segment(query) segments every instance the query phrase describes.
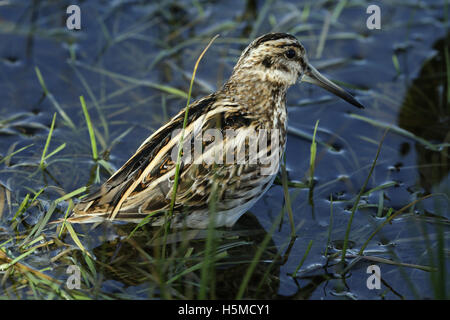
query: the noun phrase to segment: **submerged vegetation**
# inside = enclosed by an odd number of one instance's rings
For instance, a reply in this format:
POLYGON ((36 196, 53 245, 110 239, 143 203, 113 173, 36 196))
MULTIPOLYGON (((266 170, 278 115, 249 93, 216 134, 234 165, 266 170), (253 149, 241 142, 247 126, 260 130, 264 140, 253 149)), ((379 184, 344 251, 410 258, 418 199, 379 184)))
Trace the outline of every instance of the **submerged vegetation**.
MULTIPOLYGON (((82 5, 82 31, 68 31, 64 25, 66 1, 13 2, 0 5, 0 187, 0 299, 129 299, 152 298, 177 299, 193 298, 334 299, 449 299, 449 159, 450 71, 447 0, 422 3, 402 0, 383 11, 382 29, 374 32, 365 28, 367 1, 247 1, 224 5, 219 2, 188 0, 138 4, 116 2, 105 7, 92 3, 82 5), (255 37, 270 30, 293 33, 303 42, 318 69, 343 82, 339 83, 356 93, 368 108, 359 112, 319 90, 303 84, 288 93, 289 136, 285 159, 274 186, 233 228, 182 230, 118 223, 73 225, 65 221, 76 201, 120 167, 147 136, 161 126, 186 103, 213 91, 224 82, 241 50, 255 37), (381 289, 369 290, 366 285, 369 265, 379 265, 381 272, 381 289), (204 47, 216 34, 220 34, 202 59, 193 78, 192 70, 204 47), (80 283, 74 282, 72 265, 79 269, 80 283)), ((211 215, 216 211, 214 200, 210 205, 211 215)))

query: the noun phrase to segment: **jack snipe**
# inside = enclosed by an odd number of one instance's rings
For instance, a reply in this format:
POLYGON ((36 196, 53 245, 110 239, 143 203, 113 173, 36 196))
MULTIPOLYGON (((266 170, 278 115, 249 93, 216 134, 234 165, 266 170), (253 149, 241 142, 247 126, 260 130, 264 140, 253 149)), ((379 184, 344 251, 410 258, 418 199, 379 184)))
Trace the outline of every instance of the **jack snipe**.
MULTIPOLYGON (((270 188, 278 169, 278 164, 284 152, 287 123, 285 99, 287 89, 299 80, 319 85, 359 108, 364 107, 347 92, 324 77, 309 64, 304 48, 294 36, 283 33, 270 33, 257 38, 245 49, 233 70, 231 77, 220 90, 192 103, 189 108, 188 122, 184 135, 184 142, 194 146, 198 137, 207 134, 209 129, 224 134, 225 138, 219 139, 215 136, 207 141, 201 140, 204 153, 196 153, 189 160, 183 159, 171 222, 172 227, 204 228, 208 226, 210 214, 209 206, 213 193, 215 194, 215 227, 231 226, 270 188), (218 161, 211 163, 206 161, 206 154, 211 154, 211 149, 242 150, 250 150, 253 145, 248 138, 252 132, 261 132, 263 129, 272 132, 266 142, 264 153, 276 159, 276 169, 268 174, 261 173, 267 165, 250 161, 252 156, 245 153, 244 161, 218 161), (225 134, 232 131, 233 135, 225 134)), ((133 156, 96 191, 77 204, 69 221, 81 223, 112 219, 137 222, 151 214, 151 225, 162 225, 169 210, 173 191, 176 158, 172 158, 180 140, 185 110, 182 110, 167 123, 144 141, 133 156)))

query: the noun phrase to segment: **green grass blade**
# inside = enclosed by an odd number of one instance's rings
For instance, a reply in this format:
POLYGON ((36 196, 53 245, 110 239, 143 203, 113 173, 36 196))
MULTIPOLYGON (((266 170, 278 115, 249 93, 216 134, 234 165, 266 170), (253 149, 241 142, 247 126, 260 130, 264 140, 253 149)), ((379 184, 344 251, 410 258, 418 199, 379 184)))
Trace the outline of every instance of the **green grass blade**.
POLYGON ((85 186, 83 187, 81 187, 71 192, 66 194, 63 196, 59 198, 54 201, 56 205, 57 204, 61 202, 64 201, 65 201, 74 197, 86 191, 87 189, 87 187, 85 186))
POLYGON ((445 62, 446 66, 447 84, 447 105, 450 105, 450 61, 448 45, 445 49, 445 62))
POLYGON ((354 203, 348 223, 346 230, 343 247, 342 251, 341 262, 345 262, 346 251, 347 251, 350 232, 353 219, 355 213, 359 203, 361 197, 364 192, 375 167, 378 157, 380 153, 383 142, 387 134, 388 130, 386 130, 378 146, 376 154, 371 166, 369 173, 354 203))
POLYGON ((80 96, 80 100, 83 111, 88 129, 91 144, 93 160, 95 161, 98 160, 98 154, 97 147, 94 130, 92 124, 86 105, 85 100, 83 96, 80 96))
POLYGON ((74 124, 69 117, 62 108, 51 93, 49 91, 46 85, 42 75, 38 67, 36 65, 35 70, 36 74, 46 97, 49 99, 55 108, 61 116, 72 129, 76 128, 74 124))
POLYGON ((171 199, 170 210, 166 215, 164 239, 163 252, 165 255, 165 241, 167 236, 168 230, 170 227, 170 222, 173 212, 178 184, 180 171, 181 159, 182 148, 184 139, 185 129, 187 125, 189 108, 193 85, 197 69, 200 62, 202 58, 213 42, 219 35, 214 36, 202 52, 198 58, 195 65, 190 83, 186 105, 184 118, 180 141, 179 140, 178 147, 178 151, 176 163, 175 175, 174 180, 173 191, 171 199))
POLYGON ((89 97, 93 103, 95 108, 96 108, 99 118, 104 129, 105 140, 109 140, 109 130, 108 123, 104 114, 95 96, 95 95, 87 82, 83 76, 74 65, 72 65, 75 72, 78 78, 79 78, 89 97))
POLYGON ((25 197, 19 207, 16 213, 11 220, 11 222, 14 222, 20 215, 25 209, 28 204, 29 196, 31 196, 27 193, 25 197))
POLYGON ((307 257, 310 250, 312 246, 313 242, 313 240, 310 240, 308 244, 307 248, 299 264, 296 268, 292 275, 292 277, 296 277, 298 271, 299 271, 307 257))
POLYGON ((187 98, 187 94, 183 91, 176 88, 165 85, 161 85, 150 81, 145 80, 141 80, 126 76, 99 68, 90 66, 82 63, 77 60, 74 64, 92 71, 114 78, 129 82, 135 84, 143 86, 147 86, 182 98, 187 98))
POLYGON ((399 215, 412 206, 418 202, 426 199, 433 196, 435 196, 438 194, 429 194, 408 204, 397 211, 393 214, 388 213, 386 220, 381 223, 376 229, 368 238, 362 246, 358 254, 362 256, 363 252, 372 238, 387 224, 390 222, 399 215))
POLYGON ((87 251, 81 242, 78 236, 72 226, 71 223, 67 222, 66 223, 66 227, 72 239, 83 253, 84 253, 88 256, 93 259, 93 258, 89 251, 87 251))
POLYGON ((211 192, 211 200, 209 204, 209 208, 210 220, 208 225, 207 234, 205 253, 203 264, 201 269, 200 282, 200 286, 199 299, 203 300, 207 298, 207 287, 208 283, 213 282, 212 275, 213 277, 215 271, 212 267, 215 260, 214 251, 216 246, 215 235, 215 223, 217 198, 218 182, 214 180, 211 192))
POLYGON ((40 164, 40 168, 43 169, 45 168, 45 164, 44 164, 46 157, 46 153, 48 149, 51 139, 54 128, 56 116, 56 112, 53 117, 51 125, 43 151, 41 157, 40 164))
POLYGON ((319 120, 317 120, 315 126, 310 149, 310 158, 309 177, 310 175, 309 187, 312 188, 314 181, 315 162, 316 158, 317 151, 316 134, 319 122, 319 120))
POLYGON ((293 212, 289 192, 288 179, 285 164, 284 162, 281 166, 281 174, 283 191, 287 210, 291 228, 291 237, 295 237, 295 232, 296 234, 295 228, 295 224, 293 216, 293 212))
POLYGON ((47 160, 48 159, 60 151, 65 148, 66 144, 67 143, 63 143, 59 146, 53 151, 47 155, 45 156, 44 160, 47 160))
POLYGON ((272 236, 281 221, 283 216, 284 210, 283 208, 278 216, 272 224, 271 229, 267 233, 258 248, 244 276, 236 296, 236 301, 242 299, 246 288, 256 267, 257 264, 260 263, 260 259, 269 242, 272 238, 272 236))
POLYGON ((4 162, 7 162, 10 158, 18 153, 22 152, 21 151, 25 150, 30 147, 34 145, 35 144, 32 144, 25 146, 13 152, 12 152, 6 156, 4 157, 0 160, 0 164, 4 162))
POLYGON ((330 199, 330 215, 328 233, 326 246, 325 250, 324 255, 326 258, 328 254, 328 249, 330 245, 331 241, 331 237, 333 224, 333 198, 331 194, 330 199))
POLYGON ((422 138, 410 132, 395 125, 385 123, 381 121, 368 118, 360 115, 354 114, 350 114, 349 117, 356 119, 366 122, 374 126, 386 129, 388 129, 393 132, 404 136, 412 139, 422 144, 427 147, 433 151, 441 151, 441 149, 446 147, 450 147, 450 143, 433 144, 422 138))

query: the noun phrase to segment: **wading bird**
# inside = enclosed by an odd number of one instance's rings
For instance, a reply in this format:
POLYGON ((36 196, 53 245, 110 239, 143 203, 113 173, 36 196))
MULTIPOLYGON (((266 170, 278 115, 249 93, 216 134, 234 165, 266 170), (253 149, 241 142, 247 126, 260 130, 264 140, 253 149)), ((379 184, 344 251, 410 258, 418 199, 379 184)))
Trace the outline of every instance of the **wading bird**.
POLYGON ((191 161, 183 161, 179 175, 179 182, 176 192, 173 210, 170 210, 173 193, 176 164, 173 154, 181 140, 185 108, 144 141, 132 157, 97 190, 89 195, 75 206, 69 221, 81 223, 115 220, 138 222, 147 217, 152 225, 162 225, 170 217, 170 227, 207 228, 213 215, 215 227, 232 226, 272 185, 285 149, 287 126, 287 115, 285 103, 287 89, 298 81, 306 81, 320 86, 359 108, 364 108, 352 95, 324 77, 308 61, 305 48, 293 35, 282 33, 270 33, 253 40, 242 53, 229 79, 221 89, 192 103, 188 111, 188 122, 183 135, 183 142, 190 143, 210 129, 225 131, 232 130, 235 135, 227 135, 220 141, 202 142, 204 150, 234 146, 236 150, 249 149, 251 145, 246 137, 252 132, 267 130, 278 135, 269 137, 264 152, 276 158, 276 171, 264 175, 261 170, 267 166, 260 163, 240 162, 221 162, 207 163, 204 158, 207 152, 195 153, 191 161), (214 200, 214 213, 209 209, 214 200))

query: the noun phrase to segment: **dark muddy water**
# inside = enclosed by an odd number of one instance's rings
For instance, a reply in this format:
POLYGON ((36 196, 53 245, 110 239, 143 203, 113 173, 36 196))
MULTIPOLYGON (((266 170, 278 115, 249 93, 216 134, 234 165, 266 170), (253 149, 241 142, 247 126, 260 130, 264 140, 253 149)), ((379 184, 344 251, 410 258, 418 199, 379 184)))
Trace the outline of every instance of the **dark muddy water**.
MULTIPOLYGON (((448 15, 443 1, 398 1, 381 4, 381 30, 369 30, 366 26, 368 1, 348 1, 342 6, 333 1, 176 1, 151 2, 135 1, 81 1, 81 31, 71 31, 66 28, 66 8, 72 1, 0 1, 0 244, 15 258, 24 252, 17 246, 48 210, 52 201, 71 191, 106 180, 111 172, 92 161, 89 136, 79 99, 80 94, 85 97, 94 126, 100 156, 116 170, 132 155, 141 142, 184 106, 194 63, 209 39, 220 34, 201 62, 193 89, 194 99, 209 94, 224 83, 242 50, 256 36, 273 30, 295 34, 307 49, 311 63, 330 78, 354 93, 367 108, 359 110, 318 88, 304 83, 290 88, 287 99, 290 132, 286 150, 286 167, 290 182, 307 182, 311 140, 304 137, 312 134, 316 121, 320 120, 317 135, 319 141, 313 191, 293 186, 289 189, 297 236, 291 243, 288 215, 276 229, 255 271, 256 280, 246 293, 246 297, 316 299, 367 299, 434 298, 438 290, 431 274, 419 266, 439 266, 448 287, 449 149, 450 137, 448 15), (390 127, 366 190, 377 189, 362 197, 351 226, 349 255, 354 255, 388 215, 427 195, 433 195, 408 207, 403 214, 381 229, 366 247, 366 254, 395 262, 347 259, 351 265, 343 280, 339 275, 338 260, 326 258, 341 249, 354 201, 367 175, 386 127, 390 127), (366 285, 368 265, 380 266, 382 280, 381 289, 369 290, 366 285), (64 144, 64 148, 46 160, 46 170, 38 168, 55 112, 55 126, 47 154, 64 144), (32 197, 41 190, 39 197, 13 220, 27 194, 32 197), (37 66, 51 95, 46 96, 36 74, 37 66), (312 246, 295 278, 291 276, 304 256, 311 240, 312 246), (443 246, 445 252, 440 265, 438 249, 443 246), (278 253, 281 263, 270 264, 278 253)), ((160 297, 160 288, 143 270, 151 271, 136 248, 120 241, 119 235, 127 234, 133 226, 104 224, 91 230, 89 226, 75 226, 85 247, 101 264, 88 282, 97 284, 89 292, 90 297, 141 298, 160 297)), ((222 245, 229 254, 216 268, 216 297, 234 298, 249 263, 285 204, 282 185, 276 183, 232 230, 224 230, 222 245)), ((61 259, 53 259, 68 247, 52 243, 23 258, 23 264, 65 282, 67 265, 83 260, 80 250, 73 250, 61 259)), ((0 296, 33 298, 31 291, 11 278, 0 287, 0 296)), ((197 282, 195 274, 177 283, 172 289, 189 297, 189 282, 197 282)), ((136 236, 136 243, 149 252, 153 249, 145 229, 136 236)), ((61 202, 52 216, 52 221, 63 216, 68 203, 61 202)), ((202 250, 201 234, 192 244, 194 255, 202 250)), ((57 236, 53 227, 42 230, 47 240, 57 236)), ((60 241, 76 247, 70 236, 64 235, 60 241)))

